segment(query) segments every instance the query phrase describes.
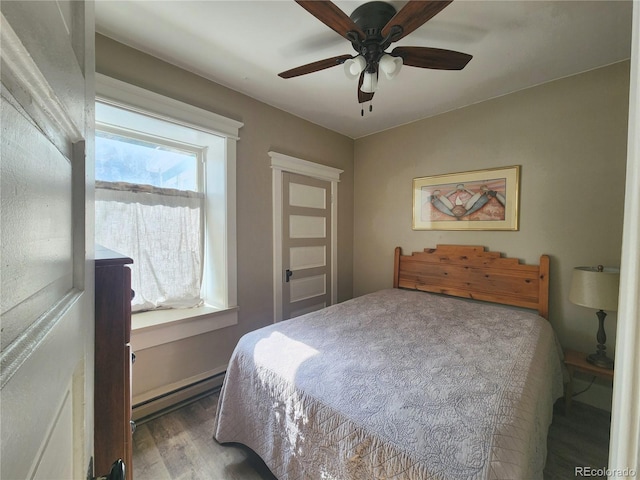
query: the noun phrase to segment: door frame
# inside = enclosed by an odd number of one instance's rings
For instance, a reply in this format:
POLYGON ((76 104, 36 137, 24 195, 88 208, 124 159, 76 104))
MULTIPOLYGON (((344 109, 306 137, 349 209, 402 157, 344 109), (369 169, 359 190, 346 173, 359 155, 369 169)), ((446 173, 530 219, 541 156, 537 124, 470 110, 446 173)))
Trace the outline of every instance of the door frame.
POLYGON ((635 1, 633 7, 633 26, 631 56, 627 161, 620 283, 620 293, 618 309, 615 357, 615 365, 609 451, 608 478, 619 479, 635 477, 640 465, 640 409, 637 404, 640 393, 640 292, 640 253, 637 248, 640 243, 640 144, 638 135, 640 131, 640 88, 638 84, 640 77, 640 2, 635 1))
POLYGON ((338 202, 338 184, 342 170, 276 152, 270 151, 272 173, 273 231, 273 284, 274 306, 274 323, 281 321, 283 316, 282 299, 283 268, 282 249, 283 240, 282 236, 283 218, 282 204, 283 198, 283 172, 298 174, 331 182, 331 249, 329 262, 331 269, 330 281, 331 285, 331 304, 337 303, 337 224, 338 202))

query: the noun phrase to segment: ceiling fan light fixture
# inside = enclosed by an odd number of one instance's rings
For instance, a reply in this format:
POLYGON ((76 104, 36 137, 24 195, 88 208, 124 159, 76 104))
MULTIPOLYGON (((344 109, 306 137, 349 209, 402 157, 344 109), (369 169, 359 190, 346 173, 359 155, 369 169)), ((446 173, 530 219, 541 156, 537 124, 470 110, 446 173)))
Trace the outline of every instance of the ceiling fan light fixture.
POLYGON ((410 0, 403 2, 404 6, 398 10, 387 1, 372 1, 366 0, 348 16, 331 0, 314 1, 306 0, 295 0, 299 5, 325 25, 349 41, 356 52, 356 56, 346 54, 320 60, 285 71, 278 74, 281 78, 292 78, 342 65, 347 78, 358 79, 357 90, 357 97, 360 104, 371 101, 377 89, 380 69, 389 80, 397 76, 403 64, 413 67, 442 70, 462 70, 473 57, 469 54, 437 48, 423 47, 397 46, 389 53, 385 52, 391 44, 400 40, 420 27, 450 4, 454 0, 410 0))
POLYGON ((363 70, 366 68, 366 59, 361 55, 359 55, 354 58, 346 60, 344 63, 344 70, 346 75, 349 79, 354 80, 358 78, 363 70))
POLYGON ((393 79, 399 72, 403 64, 403 60, 402 57, 395 57, 388 54, 383 54, 379 61, 379 67, 384 73, 387 79, 393 79))
POLYGON ((378 80, 377 77, 377 72, 371 73, 365 71, 362 85, 360 89, 363 93, 374 93, 377 89, 378 80))

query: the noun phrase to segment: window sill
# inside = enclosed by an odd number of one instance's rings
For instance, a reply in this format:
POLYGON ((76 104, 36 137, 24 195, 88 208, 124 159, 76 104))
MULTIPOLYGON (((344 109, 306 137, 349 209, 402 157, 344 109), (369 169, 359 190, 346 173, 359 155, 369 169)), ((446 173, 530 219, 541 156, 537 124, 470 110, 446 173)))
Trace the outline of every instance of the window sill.
POLYGON ((140 350, 168 343, 238 324, 237 319, 238 306, 222 309, 206 305, 205 306, 189 309, 160 310, 132 314, 132 321, 131 344, 133 350, 140 350))

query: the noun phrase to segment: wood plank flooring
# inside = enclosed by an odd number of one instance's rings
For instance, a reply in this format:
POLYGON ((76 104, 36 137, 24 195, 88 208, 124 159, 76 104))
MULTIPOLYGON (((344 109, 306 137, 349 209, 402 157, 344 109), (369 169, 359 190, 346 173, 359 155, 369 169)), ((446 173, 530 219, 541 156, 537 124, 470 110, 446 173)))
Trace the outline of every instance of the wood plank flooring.
MULTIPOLYGON (((547 445, 547 461, 544 473, 544 480, 564 480, 577 477, 575 467, 589 467, 593 469, 602 469, 607 467, 610 432, 610 413, 573 400, 571 409, 568 414, 564 414, 564 399, 561 398, 556 404, 552 424, 549 430, 547 445)), ((606 476, 591 476, 590 478, 606 479, 606 476)))
MULTIPOLYGON (((242 446, 221 446, 212 438, 213 424, 218 398, 218 394, 210 394, 180 408, 140 424, 134 434, 133 475, 135 480, 277 480, 256 454, 242 446)), ((548 458, 543 480, 563 480, 575 477, 575 467, 603 468, 607 466, 610 417, 609 413, 575 401, 569 414, 565 416, 562 398, 556 406, 548 438, 548 458)))
POLYGON ((165 414, 138 426, 133 436, 133 479, 138 480, 277 480, 270 472, 259 457, 250 450, 242 446, 222 446, 213 439, 213 426, 218 398, 218 394, 211 394, 171 412, 165 414))

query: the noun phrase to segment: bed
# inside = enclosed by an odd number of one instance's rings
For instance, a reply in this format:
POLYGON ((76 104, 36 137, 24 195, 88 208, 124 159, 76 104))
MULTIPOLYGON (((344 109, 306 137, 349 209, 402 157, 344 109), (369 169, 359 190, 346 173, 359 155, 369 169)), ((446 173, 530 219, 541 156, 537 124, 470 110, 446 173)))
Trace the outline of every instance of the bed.
POLYGON ((549 257, 542 255, 539 265, 528 265, 477 246, 442 245, 406 256, 396 248, 393 289, 385 289, 246 334, 239 342, 231 358, 221 392, 213 436, 219 443, 242 443, 257 453, 280 480, 309 479, 541 479, 546 459, 546 438, 554 401, 562 395, 563 377, 560 346, 548 321, 549 257))

